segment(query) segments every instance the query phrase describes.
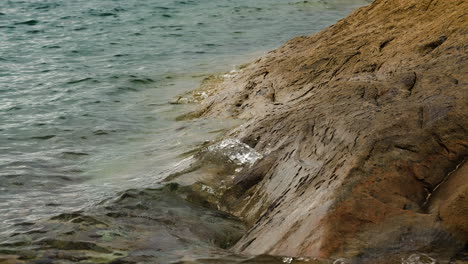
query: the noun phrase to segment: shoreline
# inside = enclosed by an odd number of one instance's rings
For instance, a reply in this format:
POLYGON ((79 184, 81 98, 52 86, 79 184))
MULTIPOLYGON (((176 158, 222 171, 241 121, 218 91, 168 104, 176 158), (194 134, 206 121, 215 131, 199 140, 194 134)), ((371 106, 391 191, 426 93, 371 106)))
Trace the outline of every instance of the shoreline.
POLYGON ((226 210, 247 222, 252 229, 233 247, 235 251, 252 255, 264 254, 319 257, 344 257, 365 263, 378 260, 394 264, 401 256, 411 258, 412 254, 442 259, 463 255, 463 232, 467 232, 463 217, 468 216, 463 204, 466 185, 440 187, 449 177, 455 183, 458 176, 445 176, 456 168, 459 176, 466 165, 463 158, 466 153, 466 118, 461 114, 467 110, 461 101, 467 88, 462 72, 466 65, 467 54, 463 52, 461 32, 467 21, 457 17, 464 4, 460 2, 437 3, 427 9, 420 2, 392 3, 378 0, 312 37, 296 37, 247 66, 245 70, 233 78, 220 83, 216 93, 202 101, 196 117, 238 118, 247 120, 243 125, 228 132, 224 138, 238 139, 256 151, 269 153, 251 168, 237 175, 227 187, 226 196, 221 198, 226 210), (429 202, 422 199, 436 191, 443 194, 429 202), (443 213, 455 219, 442 221, 435 216, 443 213), (389 16, 396 20, 387 27, 382 18, 389 16), (408 34, 407 26, 417 24, 415 34, 408 34), (438 98, 431 105, 421 98, 438 98), (453 23, 449 31, 441 25, 453 23), (375 212, 367 213, 366 207, 374 208, 375 212), (397 242, 411 237, 413 242, 397 242), (432 243, 440 246, 431 248, 432 243))
MULTIPOLYGON (((447 35, 442 26, 434 29, 434 36, 446 35, 425 40, 424 27, 448 14, 430 9, 428 15, 421 14, 423 7, 414 0, 409 3, 377 1, 356 11, 347 18, 315 35, 296 38, 229 73, 208 75, 197 89, 186 92, 172 100, 172 104, 199 104, 198 110, 179 116, 175 120, 232 119, 241 122, 214 140, 186 153, 171 174, 161 181, 162 187, 129 189, 87 211, 64 213, 34 225, 32 233, 23 232, 39 239, 30 245, 12 239, 0 245, 0 254, 12 255, 11 259, 33 259, 34 247, 47 251, 43 257, 98 263, 138 263, 150 255, 154 260, 202 263, 292 263, 296 264, 365 263, 399 264, 428 263, 464 263, 463 237, 465 225, 466 163, 466 108, 462 101, 467 81, 461 70, 466 64, 466 53, 450 54, 461 43, 457 30, 465 24, 455 23, 456 29, 447 35), (415 32, 416 45, 406 38, 405 24, 397 21, 408 21, 409 25, 422 24, 415 32), (386 24, 380 17, 396 18, 390 36, 377 25, 386 24), (2 250, 6 247, 24 247, 24 251, 2 250), (375 26, 375 32, 363 30, 369 25, 375 26), (419 21, 408 17, 415 14, 423 18, 419 21), (178 260, 172 254, 187 254, 178 260), (164 252, 159 256, 153 256, 154 252, 164 252)), ((435 3, 433 9, 444 8, 458 14, 452 3, 435 3)), ((446 23, 453 22, 454 16, 448 16, 446 23)))

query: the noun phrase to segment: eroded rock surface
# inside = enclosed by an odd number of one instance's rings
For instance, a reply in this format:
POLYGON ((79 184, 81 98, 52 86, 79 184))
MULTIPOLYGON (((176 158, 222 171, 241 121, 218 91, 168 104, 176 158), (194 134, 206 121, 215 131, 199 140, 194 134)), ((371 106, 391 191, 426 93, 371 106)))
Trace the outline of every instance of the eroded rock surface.
POLYGON ((403 252, 428 252, 451 257, 459 253, 468 241, 467 230, 468 213, 466 201, 468 176, 464 162, 468 149, 467 64, 468 2, 463 0, 377 0, 315 36, 295 38, 250 65, 218 87, 218 93, 204 101, 200 113, 204 116, 245 118, 249 121, 226 136, 239 139, 265 156, 249 170, 239 175, 225 197, 225 209, 247 221, 252 228, 233 248, 239 252, 250 254, 273 254, 294 256, 343 257, 358 259, 382 258, 379 263, 398 261, 385 256, 403 252))

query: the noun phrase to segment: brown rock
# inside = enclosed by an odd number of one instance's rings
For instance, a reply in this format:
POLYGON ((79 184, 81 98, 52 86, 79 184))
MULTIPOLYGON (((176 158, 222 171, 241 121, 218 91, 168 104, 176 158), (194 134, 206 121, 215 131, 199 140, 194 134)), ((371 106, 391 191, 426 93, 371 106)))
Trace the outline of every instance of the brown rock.
POLYGON ((445 255, 452 255, 467 243, 467 168, 462 164, 468 152, 467 86, 467 18, 468 2, 463 0, 377 0, 320 33, 309 37, 297 37, 248 66, 236 76, 223 82, 216 95, 205 100, 202 108, 203 116, 234 117, 248 119, 243 126, 229 133, 227 137, 237 137, 268 157, 239 177, 225 201, 231 212, 242 217, 251 225, 251 229, 235 246, 236 251, 251 254, 272 254, 296 256, 373 258, 404 252, 438 252, 445 255))
POLYGON ((468 166, 467 162, 462 164, 459 168, 452 173, 447 178, 433 194, 428 201, 430 212, 438 216, 438 220, 453 234, 461 240, 468 242, 468 166))

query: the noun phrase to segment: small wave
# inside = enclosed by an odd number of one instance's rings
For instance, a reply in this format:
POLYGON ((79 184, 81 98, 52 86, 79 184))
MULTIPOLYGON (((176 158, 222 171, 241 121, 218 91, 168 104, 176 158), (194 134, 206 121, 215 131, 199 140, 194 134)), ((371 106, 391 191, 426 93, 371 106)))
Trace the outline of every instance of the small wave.
POLYGON ((56 3, 52 4, 39 4, 38 6, 34 7, 34 9, 39 10, 46 10, 60 6, 60 4, 56 3))
POLYGON ((92 80, 92 78, 88 78, 90 77, 82 79, 71 81, 65 82, 68 84, 73 84, 87 81, 92 80))
POLYGON ((182 37, 185 35, 181 34, 169 33, 171 34, 165 34, 164 37, 182 37))
POLYGON ((25 32, 29 34, 35 34, 42 33, 46 32, 43 30, 32 30, 25 32))
POLYGON ((155 7, 154 8, 154 9, 169 10, 172 8, 166 7, 157 6, 155 7))
POLYGON ((39 136, 31 137, 31 139, 35 139, 46 140, 56 137, 56 135, 47 135, 43 136, 39 136))
POLYGON ((47 175, 49 176, 44 176, 44 178, 55 181, 58 180, 69 182, 73 181, 75 180, 71 177, 66 175, 47 175))
POLYGON ((87 156, 90 154, 82 152, 77 152, 67 151, 65 152, 61 152, 65 155, 69 155, 80 156, 87 156))
POLYGON ((117 14, 115 13, 103 11, 92 9, 87 12, 89 15, 101 17, 105 17, 112 16, 117 17, 117 14))
POLYGON ((39 23, 39 21, 37 20, 29 20, 21 22, 16 22, 15 25, 35 25, 39 23))
POLYGON ((185 27, 182 25, 158 25, 157 26, 153 26, 149 27, 152 29, 159 28, 166 30, 181 30, 185 27))
POLYGON ((7 112, 12 111, 20 110, 23 108, 18 106, 14 106, 6 110, 7 112))
POLYGON ((112 11, 121 12, 127 11, 127 10, 121 7, 117 7, 112 9, 114 10, 112 11))
POLYGON ((139 79, 131 79, 130 81, 131 83, 142 84, 154 83, 155 81, 153 79, 149 78, 141 78, 143 79, 137 78, 139 79))
POLYGON ((54 49, 58 49, 62 47, 57 45, 53 45, 51 46, 44 46, 41 48, 54 49))
POLYGON ((103 16, 101 17, 110 16, 116 16, 116 14, 115 13, 105 12, 103 13, 95 14, 98 16, 103 16))
MULTIPOLYGON (((123 91, 127 91, 136 92, 139 90, 134 87, 119 87, 117 88, 118 92, 116 93, 123 91)), ((109 94, 113 94, 116 92, 112 92, 109 94)))
POLYGON ((114 57, 123 57, 130 56, 130 54, 118 54, 114 55, 114 57))
POLYGON ((89 28, 85 27, 79 27, 72 30, 77 31, 81 31, 86 30, 89 28))
MULTIPOLYGON (((204 54, 207 52, 203 51, 184 51, 183 54, 204 54)), ((169 34, 172 35, 176 35, 174 34, 169 34)), ((179 35, 182 36, 184 35, 179 35)))
POLYGON ((35 223, 29 222, 19 222, 12 225, 17 226, 31 226, 35 225, 35 223))
POLYGON ((203 46, 210 47, 217 47, 222 46, 222 45, 210 43, 205 43, 207 44, 203 44, 203 46))
POLYGON ((178 1, 177 4, 186 5, 192 4, 191 5, 195 4, 195 2, 193 1, 178 1))
MULTIPOLYGON (((1 180, 0 183, 0 187, 6 187, 7 191, 2 194, 8 193, 29 192, 33 189, 40 190, 44 190, 48 189, 53 186, 56 188, 61 187, 67 185, 71 183, 76 183, 81 182, 85 179, 80 179, 64 174, 42 174, 23 172, 23 173, 0 175, 1 180), (33 175, 36 180, 31 180, 33 175)), ((33 166, 30 171, 38 168, 38 166, 33 166)))
POLYGON ((94 133, 92 134, 97 135, 108 135, 109 133, 108 131, 102 130, 97 130, 92 132, 94 133))

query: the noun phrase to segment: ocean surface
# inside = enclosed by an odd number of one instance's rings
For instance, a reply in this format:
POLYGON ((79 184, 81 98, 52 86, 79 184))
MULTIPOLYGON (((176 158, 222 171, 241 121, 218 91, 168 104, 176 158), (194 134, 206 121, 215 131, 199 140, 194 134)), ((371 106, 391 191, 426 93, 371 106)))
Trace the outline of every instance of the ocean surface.
MULTIPOLYGON (((201 80, 211 73, 227 72, 298 35, 310 35, 334 23, 358 7, 370 3, 364 0, 151 0, 1 0, 0 5, 0 247, 25 231, 25 227, 66 213, 95 210, 104 201, 138 188, 157 188, 160 181, 183 159, 184 154, 218 137, 223 130, 237 124, 232 120, 209 120, 175 121, 176 117, 190 110, 194 106, 169 104, 176 95, 197 87, 201 80)), ((11 242, 9 252, 16 252, 11 242)))

